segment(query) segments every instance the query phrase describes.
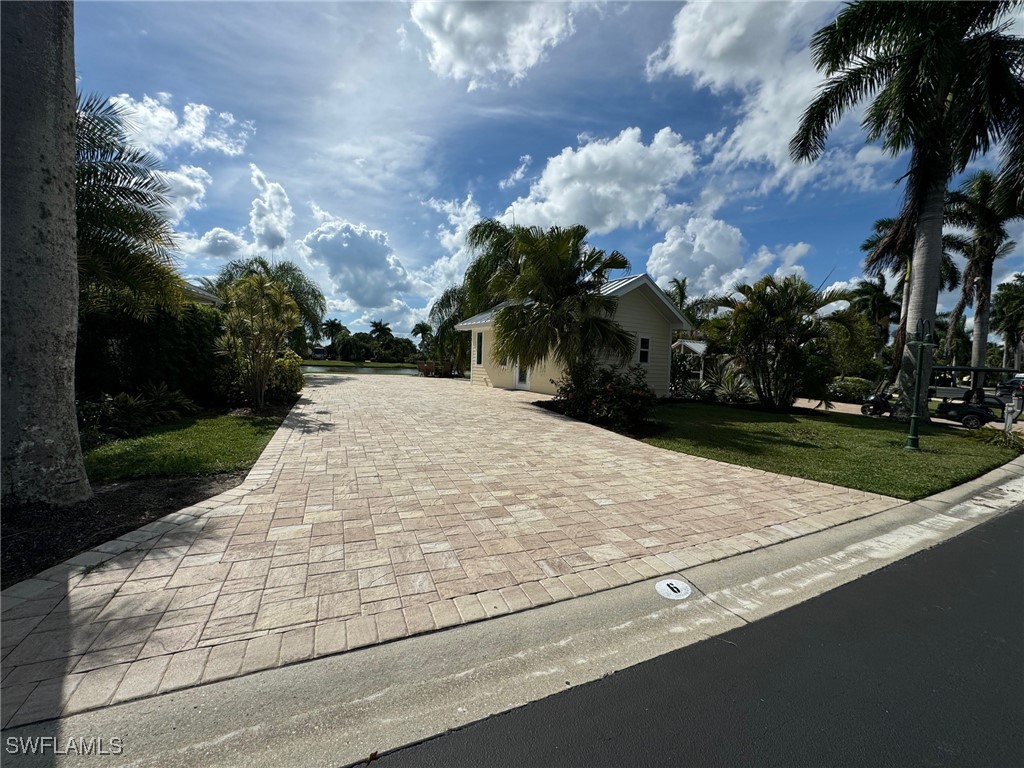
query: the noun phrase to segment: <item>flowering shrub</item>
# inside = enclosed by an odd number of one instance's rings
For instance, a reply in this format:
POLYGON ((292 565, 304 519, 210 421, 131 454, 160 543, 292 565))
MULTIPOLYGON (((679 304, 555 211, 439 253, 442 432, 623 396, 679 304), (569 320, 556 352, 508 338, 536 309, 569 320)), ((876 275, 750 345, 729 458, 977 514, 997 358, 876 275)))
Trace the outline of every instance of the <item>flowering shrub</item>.
POLYGON ((647 383, 645 370, 639 366, 633 366, 624 371, 594 366, 579 371, 559 384, 556 399, 565 415, 584 421, 624 432, 634 432, 651 416, 657 399, 653 389, 647 383))

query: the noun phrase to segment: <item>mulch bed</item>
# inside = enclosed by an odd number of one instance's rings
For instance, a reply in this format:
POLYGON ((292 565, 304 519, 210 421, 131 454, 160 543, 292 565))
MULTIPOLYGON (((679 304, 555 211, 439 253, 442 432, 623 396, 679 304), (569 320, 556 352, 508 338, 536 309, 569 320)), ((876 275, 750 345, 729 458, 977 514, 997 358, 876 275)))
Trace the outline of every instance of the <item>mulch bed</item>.
POLYGON ((38 505, 17 506, 5 504, 0 522, 0 575, 3 589, 94 547, 171 513, 235 487, 245 479, 247 470, 208 476, 142 479, 95 487, 92 499, 67 508, 54 511, 38 505))

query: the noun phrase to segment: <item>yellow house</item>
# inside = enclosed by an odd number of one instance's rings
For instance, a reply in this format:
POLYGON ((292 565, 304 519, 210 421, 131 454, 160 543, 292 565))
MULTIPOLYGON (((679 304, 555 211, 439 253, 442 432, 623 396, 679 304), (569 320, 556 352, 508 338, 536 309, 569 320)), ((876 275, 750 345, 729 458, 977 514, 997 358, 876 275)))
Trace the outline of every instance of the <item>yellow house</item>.
MULTIPOLYGON (((634 335, 636 342, 632 360, 627 365, 639 364, 646 369, 648 383, 659 397, 669 396, 671 369, 671 350, 673 331, 691 329, 690 324, 648 274, 643 273, 610 281, 602 287, 601 294, 617 297, 618 303, 614 319, 627 331, 634 335)), ((459 323, 455 329, 471 332, 471 358, 470 375, 472 384, 509 389, 518 389, 554 395, 563 372, 551 359, 529 369, 514 364, 503 366, 495 360, 492 352, 494 343, 494 316, 500 305, 459 323)))

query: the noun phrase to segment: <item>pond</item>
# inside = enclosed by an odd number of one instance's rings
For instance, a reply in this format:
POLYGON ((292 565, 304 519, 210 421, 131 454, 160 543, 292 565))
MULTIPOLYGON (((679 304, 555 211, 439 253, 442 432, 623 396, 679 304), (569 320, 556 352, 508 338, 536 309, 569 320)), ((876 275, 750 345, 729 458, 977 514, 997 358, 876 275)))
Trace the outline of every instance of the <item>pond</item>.
POLYGON ((311 365, 303 364, 300 369, 305 373, 359 374, 418 375, 417 368, 384 368, 357 366, 345 367, 311 365))

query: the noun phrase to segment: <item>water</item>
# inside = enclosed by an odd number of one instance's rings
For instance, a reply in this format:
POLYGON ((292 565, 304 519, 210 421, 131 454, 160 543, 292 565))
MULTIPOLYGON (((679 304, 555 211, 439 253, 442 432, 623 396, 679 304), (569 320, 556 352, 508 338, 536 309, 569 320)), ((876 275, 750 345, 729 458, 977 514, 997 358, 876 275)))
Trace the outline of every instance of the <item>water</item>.
POLYGON ((339 367, 301 364, 301 370, 305 373, 319 373, 342 374, 352 373, 361 374, 383 374, 406 375, 417 375, 418 372, 416 368, 382 368, 357 366, 351 367, 339 367))

